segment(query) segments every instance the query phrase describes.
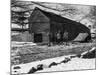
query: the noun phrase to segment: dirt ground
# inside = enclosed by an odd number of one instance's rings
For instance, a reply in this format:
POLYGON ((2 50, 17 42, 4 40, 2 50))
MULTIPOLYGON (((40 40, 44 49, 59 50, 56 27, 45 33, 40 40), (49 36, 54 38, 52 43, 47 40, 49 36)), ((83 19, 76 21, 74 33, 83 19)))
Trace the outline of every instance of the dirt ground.
POLYGON ((19 64, 24 63, 28 63, 33 61, 44 60, 45 59, 57 57, 66 55, 75 54, 80 54, 85 51, 89 50, 93 47, 97 45, 94 43, 80 43, 78 44, 72 44, 67 46, 65 45, 59 45, 51 46, 49 47, 45 45, 43 46, 37 46, 39 45, 34 46, 30 45, 24 46, 24 45, 20 47, 12 47, 11 50, 11 65, 19 64))

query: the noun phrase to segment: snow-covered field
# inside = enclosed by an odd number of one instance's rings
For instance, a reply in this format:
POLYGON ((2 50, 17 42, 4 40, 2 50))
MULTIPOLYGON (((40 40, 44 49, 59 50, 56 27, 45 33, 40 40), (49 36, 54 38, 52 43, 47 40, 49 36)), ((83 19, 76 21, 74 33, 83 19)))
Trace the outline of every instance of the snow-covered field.
POLYGON ((43 64, 43 70, 36 71, 35 73, 44 72, 58 71, 62 71, 77 70, 91 69, 95 69, 95 59, 86 59, 78 58, 76 57, 71 59, 71 61, 66 62, 68 63, 59 63, 64 60, 65 58, 69 58, 71 56, 61 56, 63 57, 58 57, 44 60, 40 61, 37 61, 25 64, 16 65, 12 66, 12 74, 17 74, 28 73, 32 67, 37 68, 37 65, 42 64, 43 64), (48 66, 53 62, 58 63, 60 64, 49 67, 48 66), (18 67, 19 65, 20 69, 14 69, 14 67, 18 67))
POLYGON ((45 69, 41 71, 36 71, 39 72, 45 72, 58 71, 63 71, 76 70, 82 70, 86 69, 84 70, 89 69, 95 69, 95 59, 83 59, 77 58, 73 58, 72 60, 67 63, 63 63, 57 66, 54 66, 50 68, 45 69))

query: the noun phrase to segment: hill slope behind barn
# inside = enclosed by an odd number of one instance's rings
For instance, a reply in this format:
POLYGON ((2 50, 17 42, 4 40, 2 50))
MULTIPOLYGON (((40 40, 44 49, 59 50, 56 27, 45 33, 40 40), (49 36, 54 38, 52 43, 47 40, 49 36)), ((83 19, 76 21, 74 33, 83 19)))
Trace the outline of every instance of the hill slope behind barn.
MULTIPOLYGON (((84 39, 84 40, 83 39, 79 41, 85 41, 86 41, 86 42, 91 39, 90 32, 89 28, 88 28, 84 25, 78 22, 73 21, 69 19, 68 19, 56 14, 42 10, 36 7, 32 13, 29 19, 29 29, 30 33, 38 34, 42 34, 39 36, 37 34, 37 37, 41 38, 42 41, 39 42, 56 42, 57 36, 56 37, 57 33, 60 33, 61 35, 60 40, 65 42, 69 41, 73 41, 80 33, 84 33, 88 34, 84 39), (68 37, 62 38, 64 37, 64 33, 69 33, 65 35, 68 37)), ((35 39, 34 42, 36 39, 35 37, 35 39)), ((77 41, 76 39, 75 41, 77 41)))

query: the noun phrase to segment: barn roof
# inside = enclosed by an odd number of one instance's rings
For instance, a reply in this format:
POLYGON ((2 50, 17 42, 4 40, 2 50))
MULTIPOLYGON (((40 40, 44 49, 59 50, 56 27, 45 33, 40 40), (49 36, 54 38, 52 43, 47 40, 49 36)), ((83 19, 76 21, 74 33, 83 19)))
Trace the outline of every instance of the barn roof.
POLYGON ((64 23, 73 22, 77 22, 63 17, 54 13, 46 11, 43 10, 37 7, 33 10, 39 10, 43 13, 52 21, 64 23))

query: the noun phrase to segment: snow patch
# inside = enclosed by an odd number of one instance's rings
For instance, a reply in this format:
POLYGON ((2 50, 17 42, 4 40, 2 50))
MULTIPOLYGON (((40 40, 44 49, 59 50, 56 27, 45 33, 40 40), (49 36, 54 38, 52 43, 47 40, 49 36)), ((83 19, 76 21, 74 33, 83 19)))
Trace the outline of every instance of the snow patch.
POLYGON ((76 56, 74 55, 71 55, 67 56, 63 56, 54 58, 46 59, 41 61, 37 61, 29 63, 24 64, 14 65, 12 67, 12 74, 15 74, 28 73, 33 66, 36 70, 37 69, 37 65, 42 64, 43 64, 43 70, 36 71, 37 73, 40 72, 44 72, 59 71, 75 70, 88 69, 95 69, 95 59, 84 59, 76 57, 71 59, 71 61, 69 61, 66 63, 61 63, 57 65, 53 66, 49 68, 48 66, 53 62, 58 63, 62 61, 66 58, 70 58, 70 56, 76 56), (16 66, 22 67, 19 69, 14 69, 15 65, 16 66))

